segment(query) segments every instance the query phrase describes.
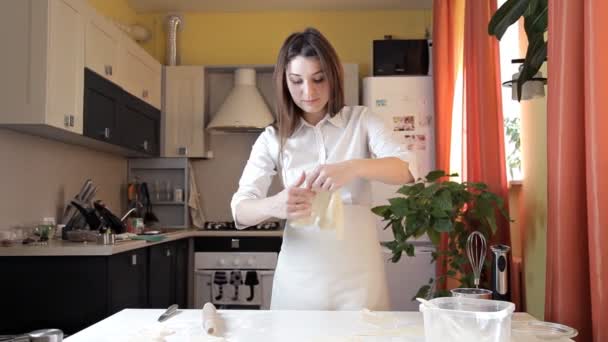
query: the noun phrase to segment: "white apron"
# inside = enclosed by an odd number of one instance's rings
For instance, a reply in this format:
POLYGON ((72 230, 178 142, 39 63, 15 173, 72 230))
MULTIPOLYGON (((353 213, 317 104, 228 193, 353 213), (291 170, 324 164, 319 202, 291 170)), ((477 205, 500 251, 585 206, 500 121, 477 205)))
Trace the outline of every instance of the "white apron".
POLYGON ((374 215, 367 206, 344 204, 344 236, 342 240, 337 239, 334 229, 322 230, 316 226, 292 227, 288 220, 285 229, 283 242, 275 272, 272 292, 271 309, 276 310, 357 310, 365 308, 372 310, 388 310, 389 302, 384 265, 376 228, 374 215))

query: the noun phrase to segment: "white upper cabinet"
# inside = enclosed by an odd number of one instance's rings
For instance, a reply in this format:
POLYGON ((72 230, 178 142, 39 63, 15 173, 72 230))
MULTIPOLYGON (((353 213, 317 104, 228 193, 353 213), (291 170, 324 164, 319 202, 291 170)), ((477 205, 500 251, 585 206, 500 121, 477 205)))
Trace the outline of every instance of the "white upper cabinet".
POLYGON ((50 0, 49 5, 48 61, 47 59, 48 76, 47 87, 48 92, 47 103, 47 123, 56 127, 66 128, 71 131, 82 134, 83 130, 83 83, 84 75, 83 71, 84 51, 84 20, 81 13, 67 2, 50 0))
POLYGON ((83 2, 78 0, 2 0, 0 4, 0 44, 7 47, 3 53, 3 61, 0 65, 0 110, 0 125, 38 125, 51 126, 82 134, 82 128, 84 48, 84 31, 83 2))
POLYGON ((163 76, 163 103, 161 125, 161 157, 186 157, 201 158, 206 157, 204 134, 204 119, 205 101, 204 82, 205 70, 203 66, 165 66, 163 76))
POLYGON ((100 16, 94 15, 88 21, 86 26, 85 53, 85 65, 93 71, 111 81, 117 83, 117 75, 119 71, 118 63, 119 47, 119 33, 117 28, 100 16))
POLYGON ((161 107, 161 64, 152 57, 140 46, 108 20, 93 11, 87 24, 86 37, 86 66, 94 72, 118 85, 126 91, 158 109, 161 107))
POLYGON ((125 44, 120 50, 120 58, 119 62, 120 74, 119 85, 128 92, 160 110, 161 104, 161 85, 162 69, 161 65, 134 42, 125 42, 125 44))

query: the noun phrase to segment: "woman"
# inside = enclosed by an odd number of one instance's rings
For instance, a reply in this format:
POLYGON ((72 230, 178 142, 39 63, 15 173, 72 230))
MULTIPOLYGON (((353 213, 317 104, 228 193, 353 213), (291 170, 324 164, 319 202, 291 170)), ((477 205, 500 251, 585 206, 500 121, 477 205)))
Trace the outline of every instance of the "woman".
POLYGON ((326 310, 388 309, 388 297, 383 260, 377 235, 375 218, 371 210, 371 180, 392 184, 403 184, 413 180, 412 174, 408 171, 407 152, 391 138, 391 133, 379 118, 372 115, 365 106, 344 106, 343 83, 343 71, 335 50, 319 31, 309 28, 303 32, 293 33, 285 41, 279 53, 274 75, 277 98, 278 122, 275 127, 268 127, 255 142, 239 183, 238 191, 234 194, 231 205, 237 228, 251 226, 270 218, 286 219, 284 238, 275 273, 272 294, 271 309, 326 310), (311 202, 317 191, 340 191, 344 206, 344 237, 340 240, 332 230, 320 230, 317 226, 295 227, 294 220, 311 216, 311 202), (286 188, 274 196, 267 196, 271 180, 279 172, 286 188))

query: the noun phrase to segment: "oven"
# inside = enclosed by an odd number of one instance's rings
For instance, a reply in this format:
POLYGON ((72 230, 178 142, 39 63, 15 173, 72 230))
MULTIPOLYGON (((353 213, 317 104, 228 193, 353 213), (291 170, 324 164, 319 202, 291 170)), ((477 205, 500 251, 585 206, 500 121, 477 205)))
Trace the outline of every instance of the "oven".
MULTIPOLYGON (((219 309, 269 309, 272 291, 273 277, 282 240, 280 234, 252 236, 250 231, 246 231, 241 235, 235 234, 234 229, 230 236, 207 236, 203 238, 196 238, 194 245, 194 307, 200 309, 208 302, 212 303, 219 309)), ((214 227, 213 230, 222 230, 214 227)))

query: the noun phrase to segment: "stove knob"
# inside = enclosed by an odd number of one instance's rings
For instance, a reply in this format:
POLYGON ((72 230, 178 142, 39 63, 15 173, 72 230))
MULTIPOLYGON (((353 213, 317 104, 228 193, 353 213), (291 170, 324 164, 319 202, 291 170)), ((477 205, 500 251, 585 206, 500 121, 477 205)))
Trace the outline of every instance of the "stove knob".
POLYGON ((247 265, 249 266, 253 266, 255 262, 254 258, 249 258, 247 261, 247 265))
POLYGON ((219 265, 221 266, 225 266, 226 264, 226 263, 225 259, 220 259, 218 262, 219 265))
POLYGON ((235 266, 239 266, 240 265, 240 261, 239 259, 235 259, 233 262, 234 267, 235 266))

